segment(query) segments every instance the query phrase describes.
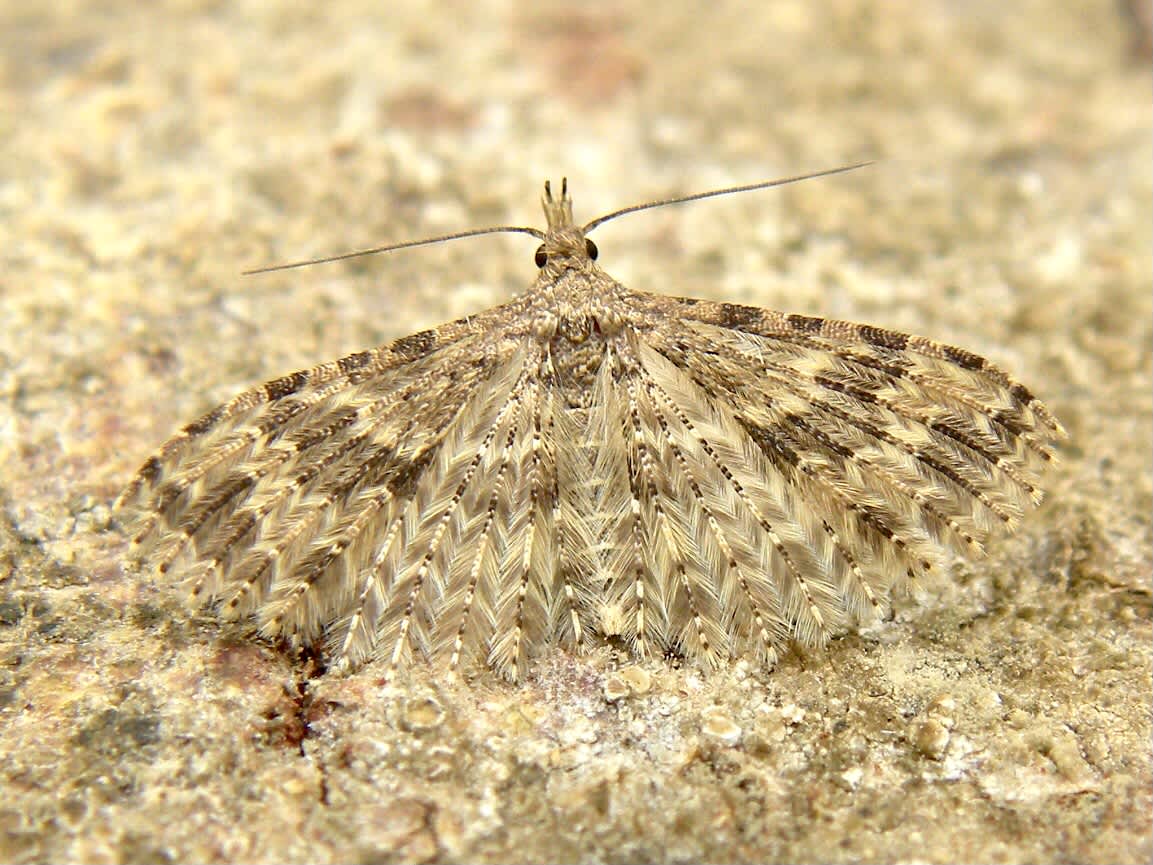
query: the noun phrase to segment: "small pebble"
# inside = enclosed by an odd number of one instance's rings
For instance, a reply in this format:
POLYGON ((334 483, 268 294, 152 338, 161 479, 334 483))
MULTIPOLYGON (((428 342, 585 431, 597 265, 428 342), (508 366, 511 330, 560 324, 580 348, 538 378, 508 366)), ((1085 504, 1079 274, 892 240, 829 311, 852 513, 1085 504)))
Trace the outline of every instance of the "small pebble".
POLYGON ((864 771, 859 767, 851 767, 843 772, 840 777, 844 785, 847 789, 853 790, 858 787, 864 775, 864 771))
POLYGON ((805 719, 805 710, 799 707, 795 704, 788 704, 780 709, 781 717, 785 724, 792 726, 800 724, 805 719))
POLYGON ((413 697, 405 702, 401 717, 401 724, 404 729, 413 732, 420 732, 432 729, 440 725, 445 717, 445 710, 438 700, 431 695, 413 697))
POLYGON ((651 675, 641 667, 633 665, 609 674, 605 679, 604 688, 605 699, 610 702, 614 702, 631 695, 642 695, 648 693, 651 687, 651 675))
POLYGON ((641 695, 645 694, 650 690, 651 684, 651 675, 644 669, 636 665, 626 667, 619 671, 619 675, 626 683, 631 691, 635 695, 641 695))
POLYGON ((734 745, 739 741, 742 733, 741 727, 736 724, 721 708, 715 708, 706 711, 703 716, 702 730, 707 737, 723 744, 734 745))
POLYGON ((914 745, 921 754, 931 759, 938 760, 943 756, 949 742, 950 736, 948 728, 936 719, 930 719, 920 724, 914 735, 914 745))
POLYGON ((623 678, 619 672, 611 673, 606 677, 603 690, 605 699, 610 702, 615 702, 629 695, 630 689, 627 681, 623 678))

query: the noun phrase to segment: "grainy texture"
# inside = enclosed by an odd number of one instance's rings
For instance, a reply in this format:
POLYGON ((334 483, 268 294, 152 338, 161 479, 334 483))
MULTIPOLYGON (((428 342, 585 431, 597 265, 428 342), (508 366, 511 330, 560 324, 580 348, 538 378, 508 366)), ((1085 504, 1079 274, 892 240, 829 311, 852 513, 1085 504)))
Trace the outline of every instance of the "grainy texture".
POLYGON ((180 573, 193 600, 213 601, 230 617, 256 616, 262 634, 311 648, 325 640, 332 660, 346 669, 380 656, 391 673, 414 654, 449 667, 480 660, 515 681, 546 648, 620 639, 637 658, 685 656, 709 670, 744 655, 772 665, 790 640, 812 647, 843 627, 886 611, 891 588, 938 567, 944 542, 975 551, 1041 501, 1040 473, 1063 429, 1025 386, 973 352, 883 328, 738 305, 631 292, 601 269, 588 231, 611 216, 576 225, 566 183, 557 197, 546 182, 543 204, 548 226, 535 257, 540 273, 527 292, 505 305, 260 385, 209 411, 163 444, 139 469, 117 504, 141 512, 133 553, 164 574, 180 573))
POLYGON ((758 4, 459 4, 326 3, 0 3, 0 804, 0 861, 848 861, 1149 862, 1153 857, 1150 701, 1153 427, 1150 82, 1147 65, 1132 61, 1130 21, 1113 1, 895 4, 860 0, 758 4), (380 662, 340 679, 253 637, 251 625, 191 612, 171 584, 121 570, 128 541, 109 525, 109 505, 146 453, 179 426, 250 385, 504 303, 523 291, 535 240, 481 239, 310 272, 244 279, 237 272, 252 265, 446 232, 466 225, 535 222, 540 179, 568 174, 582 211, 864 159, 880 163, 845 178, 613 221, 595 234, 606 267, 629 288, 871 323, 967 347, 1025 380, 1069 429, 1043 505, 981 557, 946 562, 933 590, 895 603, 892 619, 807 654, 784 654, 771 675, 738 660, 707 676, 659 659, 632 665, 624 648, 545 652, 515 687, 486 672, 454 685, 427 664, 411 664, 385 689, 380 662))

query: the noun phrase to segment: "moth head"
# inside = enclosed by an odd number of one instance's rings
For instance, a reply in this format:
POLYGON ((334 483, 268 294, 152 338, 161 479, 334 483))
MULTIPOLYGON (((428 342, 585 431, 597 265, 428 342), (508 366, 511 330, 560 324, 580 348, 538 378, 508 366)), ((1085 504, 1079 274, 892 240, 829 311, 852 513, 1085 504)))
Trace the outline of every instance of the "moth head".
POLYGON ((550 263, 593 261, 597 258, 598 251, 596 246, 573 221, 572 201, 567 188, 567 177, 562 181, 560 196, 555 198, 549 181, 545 182, 542 203, 548 227, 543 243, 536 250, 534 261, 542 269, 550 263))

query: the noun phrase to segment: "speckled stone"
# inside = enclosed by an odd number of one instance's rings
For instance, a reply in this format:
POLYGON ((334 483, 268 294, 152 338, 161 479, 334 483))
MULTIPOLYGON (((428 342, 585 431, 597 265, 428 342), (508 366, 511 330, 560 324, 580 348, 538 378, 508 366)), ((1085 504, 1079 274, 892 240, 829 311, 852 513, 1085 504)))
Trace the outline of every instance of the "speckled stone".
POLYGON ((0 5, 0 560, 0 862, 686 861, 1148 862, 1152 859, 1153 473, 1153 265, 1148 62, 1134 56, 1148 19, 1102 1, 888 5, 859 0, 749 4, 453 4, 324 4, 44 0, 0 5), (316 657, 259 641, 252 626, 185 609, 173 587, 121 568, 127 541, 107 506, 139 461, 177 427, 248 385, 486 308, 519 292, 534 278, 533 241, 487 237, 340 265, 242 279, 245 268, 490 224, 540 224, 540 183, 568 175, 578 219, 651 198, 829 167, 861 158, 879 162, 850 176, 622 218, 596 234, 602 265, 631 288, 770 306, 920 332, 992 357, 1041 395, 1071 431, 1042 508, 983 558, 960 562, 882 623, 766 670, 744 659, 709 674, 669 658, 646 661, 647 688, 612 647, 544 654, 518 688, 468 670, 458 680, 418 666, 393 683, 372 665, 346 678, 325 672, 316 657))

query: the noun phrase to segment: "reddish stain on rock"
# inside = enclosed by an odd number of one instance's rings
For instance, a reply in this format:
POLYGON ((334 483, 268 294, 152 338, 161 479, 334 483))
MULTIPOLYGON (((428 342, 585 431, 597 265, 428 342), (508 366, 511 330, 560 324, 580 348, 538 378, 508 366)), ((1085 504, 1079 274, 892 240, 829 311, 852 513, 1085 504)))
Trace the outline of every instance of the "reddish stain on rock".
POLYGON ((567 11, 544 13, 526 20, 526 44, 533 46, 533 59, 543 70, 555 92, 579 104, 590 105, 608 102, 637 83, 644 72, 642 60, 630 44, 627 35, 627 23, 618 15, 600 11, 567 11))

